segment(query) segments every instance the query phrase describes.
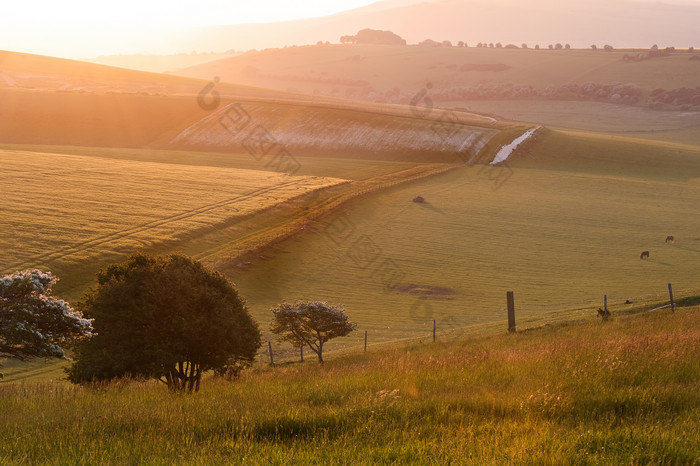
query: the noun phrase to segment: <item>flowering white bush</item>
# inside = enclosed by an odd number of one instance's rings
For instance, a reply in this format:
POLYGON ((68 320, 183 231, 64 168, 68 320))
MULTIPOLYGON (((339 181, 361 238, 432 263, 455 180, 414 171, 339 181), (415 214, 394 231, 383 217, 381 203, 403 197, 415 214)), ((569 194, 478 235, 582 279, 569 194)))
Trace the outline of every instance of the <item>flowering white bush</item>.
POLYGON ((13 358, 23 360, 34 357, 47 357, 66 358, 63 348, 77 339, 92 336, 92 320, 83 318, 80 313, 72 309, 67 302, 50 296, 51 289, 58 279, 50 273, 37 270, 27 270, 0 277, 0 357, 13 358))
POLYGON ((345 336, 356 329, 357 325, 350 322, 343 305, 331 305, 325 302, 299 301, 293 304, 284 302, 272 308, 273 318, 270 331, 281 336, 280 340, 289 342, 298 347, 307 346, 317 354, 320 364, 324 365, 322 356, 324 343, 333 338, 345 336))

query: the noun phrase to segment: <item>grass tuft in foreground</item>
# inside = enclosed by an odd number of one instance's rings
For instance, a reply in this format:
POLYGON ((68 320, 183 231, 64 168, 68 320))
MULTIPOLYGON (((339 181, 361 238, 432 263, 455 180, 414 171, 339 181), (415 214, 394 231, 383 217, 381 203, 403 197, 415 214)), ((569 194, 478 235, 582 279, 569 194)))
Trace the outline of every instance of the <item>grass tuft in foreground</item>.
POLYGON ((446 344, 416 344, 332 359, 322 368, 313 363, 250 370, 234 382, 211 380, 196 396, 171 395, 159 384, 142 382, 122 382, 90 389, 55 383, 0 385, 0 463, 124 463, 129 462, 207 464, 218 463, 274 464, 349 463, 487 463, 697 464, 700 460, 700 345, 699 306, 619 317, 611 321, 558 325, 511 335, 499 335, 446 344))

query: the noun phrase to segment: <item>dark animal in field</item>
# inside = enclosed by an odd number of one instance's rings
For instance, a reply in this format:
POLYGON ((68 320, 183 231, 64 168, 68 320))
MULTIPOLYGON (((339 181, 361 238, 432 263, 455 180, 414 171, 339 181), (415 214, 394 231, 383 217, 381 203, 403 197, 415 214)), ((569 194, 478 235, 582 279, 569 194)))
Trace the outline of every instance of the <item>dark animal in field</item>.
POLYGON ((419 196, 418 196, 413 199, 414 204, 415 203, 425 203, 425 199, 423 197, 419 196))
POLYGON ((670 243, 669 242, 673 244, 674 242, 674 236, 667 236, 666 240, 665 241, 666 243, 670 243))
POLYGON ((597 318, 602 318, 603 320, 607 320, 611 315, 610 311, 606 309, 606 310, 599 308, 597 314, 597 318))
POLYGON ((648 259, 650 255, 649 251, 643 251, 641 254, 640 259, 648 259))

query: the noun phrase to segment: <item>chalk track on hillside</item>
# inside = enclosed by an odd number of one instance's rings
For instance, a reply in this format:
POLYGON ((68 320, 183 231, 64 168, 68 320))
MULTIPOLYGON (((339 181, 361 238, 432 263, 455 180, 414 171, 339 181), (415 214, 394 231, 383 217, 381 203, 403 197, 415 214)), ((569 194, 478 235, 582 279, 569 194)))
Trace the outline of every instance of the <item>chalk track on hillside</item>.
POLYGON ((493 128, 472 126, 456 121, 443 121, 439 119, 441 112, 434 111, 435 120, 348 109, 276 104, 261 102, 248 102, 225 106, 188 127, 170 141, 169 148, 196 150, 244 152, 250 143, 255 143, 254 138, 263 134, 276 144, 271 153, 283 148, 295 155, 319 155, 337 157, 396 159, 408 161, 457 162, 461 153, 478 154, 500 130, 493 128))

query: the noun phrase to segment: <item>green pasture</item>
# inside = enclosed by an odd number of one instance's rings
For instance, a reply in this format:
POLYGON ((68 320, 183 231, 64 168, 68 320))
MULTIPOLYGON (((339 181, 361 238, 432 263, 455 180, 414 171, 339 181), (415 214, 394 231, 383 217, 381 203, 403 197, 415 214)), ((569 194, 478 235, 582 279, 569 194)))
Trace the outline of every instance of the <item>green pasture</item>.
POLYGON ((272 172, 213 167, 199 167, 31 152, 25 151, 1 151, 0 156, 0 184, 3 190, 3 204, 0 210, 0 270, 5 273, 31 268, 51 269, 60 277, 74 273, 86 264, 114 262, 130 252, 168 242, 172 244, 184 236, 196 234, 237 217, 245 217, 289 199, 345 181, 334 178, 291 176, 272 172))
MULTIPOLYGON (((343 303, 361 330, 367 330, 370 342, 407 338, 428 338, 436 319, 438 331, 506 324, 506 290, 514 291, 519 325, 529 326, 557 319, 593 317, 605 294, 621 310, 642 302, 667 299, 667 284, 671 282, 679 295, 697 292, 700 266, 700 150, 571 132, 544 131, 527 153, 510 159, 507 167, 465 167, 443 175, 394 188, 352 203, 346 210, 315 224, 303 233, 266 251, 249 265, 224 269, 247 299, 253 313, 265 326, 270 318, 268 308, 281 300, 320 299, 343 303), (411 202, 418 194, 427 200, 423 205, 411 202), (666 235, 675 235, 675 244, 665 244, 666 235), (640 253, 649 250, 650 260, 640 260, 640 253)), ((341 346, 362 346, 363 331, 344 341, 341 346)))
POLYGON ((0 212, 0 272, 7 273, 26 268, 42 268, 52 270, 61 280, 55 289, 69 299, 76 299, 93 280, 96 270, 139 250, 163 254, 177 250, 198 257, 209 256, 229 244, 236 244, 260 230, 290 221, 297 213, 284 205, 286 201, 317 189, 337 185, 342 191, 346 179, 364 183, 371 179, 410 169, 415 163, 298 157, 299 169, 293 177, 271 171, 248 154, 212 154, 155 150, 9 145, 0 151, 4 169, 0 175, 5 200, 0 212), (332 175, 347 176, 343 180, 332 175))
POLYGON ((509 120, 530 122, 555 127, 566 128, 605 133, 615 133, 637 135, 651 139, 662 139, 671 142, 679 142, 699 144, 700 112, 694 111, 666 110, 655 110, 645 107, 598 102, 571 101, 523 100, 475 100, 466 102, 440 102, 443 107, 465 107, 472 111, 493 114, 509 120))
POLYGON ((603 323, 594 319, 584 323, 555 326, 509 335, 459 339, 453 342, 399 344, 330 359, 323 368, 312 360, 302 364, 289 364, 273 368, 258 366, 233 381, 206 377, 198 394, 190 395, 169 394, 164 386, 155 382, 126 381, 98 387, 80 387, 57 381, 0 383, 0 464, 13 464, 449 464, 695 464, 700 456, 699 399, 700 361, 696 356, 700 338, 697 306, 622 317, 603 323))
MULTIPOLYGON (((13 202, 26 205, 12 210, 12 215, 27 215, 29 205, 45 205, 35 216, 34 236, 21 248, 16 235, 5 235, 3 240, 17 243, 5 249, 5 254, 30 254, 26 247, 41 239, 47 260, 31 266, 48 266, 63 279, 56 290, 64 297, 77 300, 99 267, 139 249, 154 253, 184 252, 226 272, 239 288, 254 315, 266 330, 270 317, 269 308, 283 300, 318 299, 344 303, 360 331, 329 348, 361 347, 366 329, 370 345, 400 339, 429 340, 435 320, 438 333, 452 337, 498 330, 505 326, 505 291, 515 291, 518 328, 592 316, 606 294, 614 311, 625 311, 641 303, 663 303, 669 281, 680 297, 697 292, 700 246, 700 176, 699 149, 690 145, 581 132, 542 129, 530 147, 500 167, 476 165, 375 192, 350 201, 323 217, 324 202, 401 181, 402 173, 431 168, 426 165, 393 162, 299 157, 302 179, 318 184, 328 177, 351 179, 352 183, 324 189, 324 195, 306 201, 267 197, 272 205, 242 217, 203 219, 201 230, 184 231, 140 232, 151 245, 107 244, 107 254, 86 261, 83 255, 94 252, 75 249, 76 261, 60 268, 49 259, 59 242, 70 242, 77 233, 92 238, 81 213, 88 213, 98 227, 123 228, 114 217, 109 224, 96 221, 108 215, 110 206, 121 210, 124 221, 148 214, 144 209, 149 206, 157 213, 187 203, 198 205, 212 195, 221 196, 218 186, 245 186, 229 176, 247 168, 242 183, 289 178, 255 168, 256 161, 245 155, 136 150, 62 148, 81 154, 65 158, 65 166, 36 168, 24 178, 25 186, 55 179, 73 183, 72 198, 57 191, 50 182, 23 199, 19 180, 10 184, 16 192, 13 202), (79 192, 92 184, 87 166, 106 167, 121 166, 109 175, 121 180, 133 178, 113 192, 104 179, 92 202, 79 192), (54 230, 57 198, 75 214, 73 224, 54 230), (274 232, 292 225, 299 233, 263 249, 256 249, 267 238, 287 237, 274 232), (241 245, 255 249, 240 259, 241 245), (667 235, 675 235, 675 245, 663 243, 667 235), (639 260, 643 250, 650 250, 650 260, 639 260), (411 202, 419 194, 427 200, 422 204, 411 202), (180 174, 188 184, 172 182, 180 174), (147 201, 132 209, 130 202, 147 201)), ((27 150, 23 164, 46 157, 27 150)), ((291 349, 275 344, 275 352, 293 357, 291 349)), ((5 217, 12 229, 18 224, 5 217)))

